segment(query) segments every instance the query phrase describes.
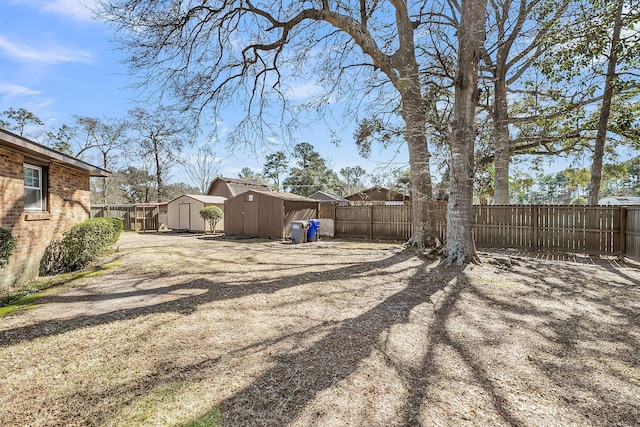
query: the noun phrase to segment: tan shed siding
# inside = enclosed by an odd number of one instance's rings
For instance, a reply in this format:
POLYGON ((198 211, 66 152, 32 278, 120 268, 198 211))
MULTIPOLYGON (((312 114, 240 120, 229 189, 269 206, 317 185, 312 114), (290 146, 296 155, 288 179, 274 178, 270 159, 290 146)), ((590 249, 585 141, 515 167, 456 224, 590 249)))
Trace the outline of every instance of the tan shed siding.
POLYGON ((214 182, 207 195, 221 196, 227 198, 233 197, 233 195, 229 189, 227 183, 222 180, 219 180, 214 182))
POLYGON ((169 221, 168 228, 175 230, 181 230, 180 219, 180 205, 185 203, 190 205, 190 230, 195 231, 204 231, 203 219, 199 216, 199 211, 205 204, 184 195, 172 201, 168 205, 168 213, 169 221))
POLYGON ((190 198, 185 199, 185 203, 189 203, 191 205, 190 212, 190 231, 203 232, 205 231, 205 222, 198 212, 206 205, 204 203, 190 198))
MULTIPOLYGON (((210 204, 202 202, 186 195, 183 195, 169 203, 168 208, 169 228, 175 230, 180 230, 180 221, 179 214, 180 210, 179 206, 186 203, 190 205, 190 226, 189 231, 203 232, 210 231, 204 219, 200 215, 200 211, 203 207, 213 205, 217 206, 224 212, 224 204, 210 204)), ((226 231, 224 230, 224 218, 216 224, 215 231, 220 232, 226 231)))
POLYGON ((0 271, 0 288, 29 281, 37 276, 42 255, 51 241, 61 237, 62 233, 72 226, 89 218, 90 214, 90 197, 89 193, 90 179, 88 172, 81 171, 57 164, 51 164, 45 169, 48 179, 47 196, 47 211, 24 211, 24 202, 23 165, 25 160, 23 155, 0 147, 0 227, 7 229, 13 234, 17 244, 8 266, 0 271))
POLYGON ((167 207, 168 217, 168 223, 167 227, 174 230, 179 229, 179 204, 184 201, 185 196, 182 196, 177 199, 173 200, 169 203, 167 207))

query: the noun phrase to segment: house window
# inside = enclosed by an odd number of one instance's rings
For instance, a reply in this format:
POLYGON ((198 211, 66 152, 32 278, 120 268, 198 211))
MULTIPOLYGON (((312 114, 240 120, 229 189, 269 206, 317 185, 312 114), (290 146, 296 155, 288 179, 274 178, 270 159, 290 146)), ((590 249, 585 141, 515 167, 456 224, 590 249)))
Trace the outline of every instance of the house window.
POLYGON ((24 164, 24 210, 43 210, 44 203, 43 176, 43 168, 34 165, 24 164))

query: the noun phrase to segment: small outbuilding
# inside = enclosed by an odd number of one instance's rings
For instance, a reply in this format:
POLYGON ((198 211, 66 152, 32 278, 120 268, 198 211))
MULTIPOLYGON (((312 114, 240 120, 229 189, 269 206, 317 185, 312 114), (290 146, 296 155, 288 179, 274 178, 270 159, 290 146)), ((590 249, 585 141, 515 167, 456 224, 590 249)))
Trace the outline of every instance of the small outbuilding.
POLYGON ((225 201, 224 205, 225 227, 225 233, 229 235, 239 235, 260 237, 287 238, 291 237, 291 222, 294 221, 318 218, 319 201, 291 193, 272 192, 251 190, 225 201))
MULTIPOLYGON (((206 206, 215 205, 224 211, 224 205, 226 198, 220 196, 194 195, 184 194, 169 202, 167 207, 168 213, 168 228, 181 231, 204 232, 211 231, 206 222, 200 215, 200 210, 206 206)), ((224 217, 216 226, 214 231, 224 232, 224 217)))

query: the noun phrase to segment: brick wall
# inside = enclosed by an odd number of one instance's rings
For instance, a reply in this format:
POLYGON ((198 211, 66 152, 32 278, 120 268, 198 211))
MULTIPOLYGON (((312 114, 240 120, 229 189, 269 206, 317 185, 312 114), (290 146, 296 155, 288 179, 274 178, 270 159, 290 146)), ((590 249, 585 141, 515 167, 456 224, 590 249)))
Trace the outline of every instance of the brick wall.
POLYGON ((16 247, 9 261, 9 265, 0 270, 0 289, 24 283, 38 276, 39 263, 48 244, 72 226, 89 218, 90 210, 89 174, 55 164, 48 166, 48 191, 47 212, 25 211, 23 200, 24 191, 23 182, 23 169, 24 157, 20 154, 0 147, 0 227, 10 230, 16 240, 16 247))

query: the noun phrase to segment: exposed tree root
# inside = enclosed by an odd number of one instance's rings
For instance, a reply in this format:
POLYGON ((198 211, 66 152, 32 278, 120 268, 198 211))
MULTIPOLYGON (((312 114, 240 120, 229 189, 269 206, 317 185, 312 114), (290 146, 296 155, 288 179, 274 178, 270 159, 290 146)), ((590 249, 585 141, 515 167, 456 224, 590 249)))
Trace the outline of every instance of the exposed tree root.
POLYGON ((447 250, 446 245, 443 249, 443 259, 440 264, 449 267, 455 262, 458 266, 462 266, 466 264, 473 264, 478 265, 482 264, 482 261, 477 253, 474 242, 470 251, 466 251, 459 249, 451 250, 447 250))

